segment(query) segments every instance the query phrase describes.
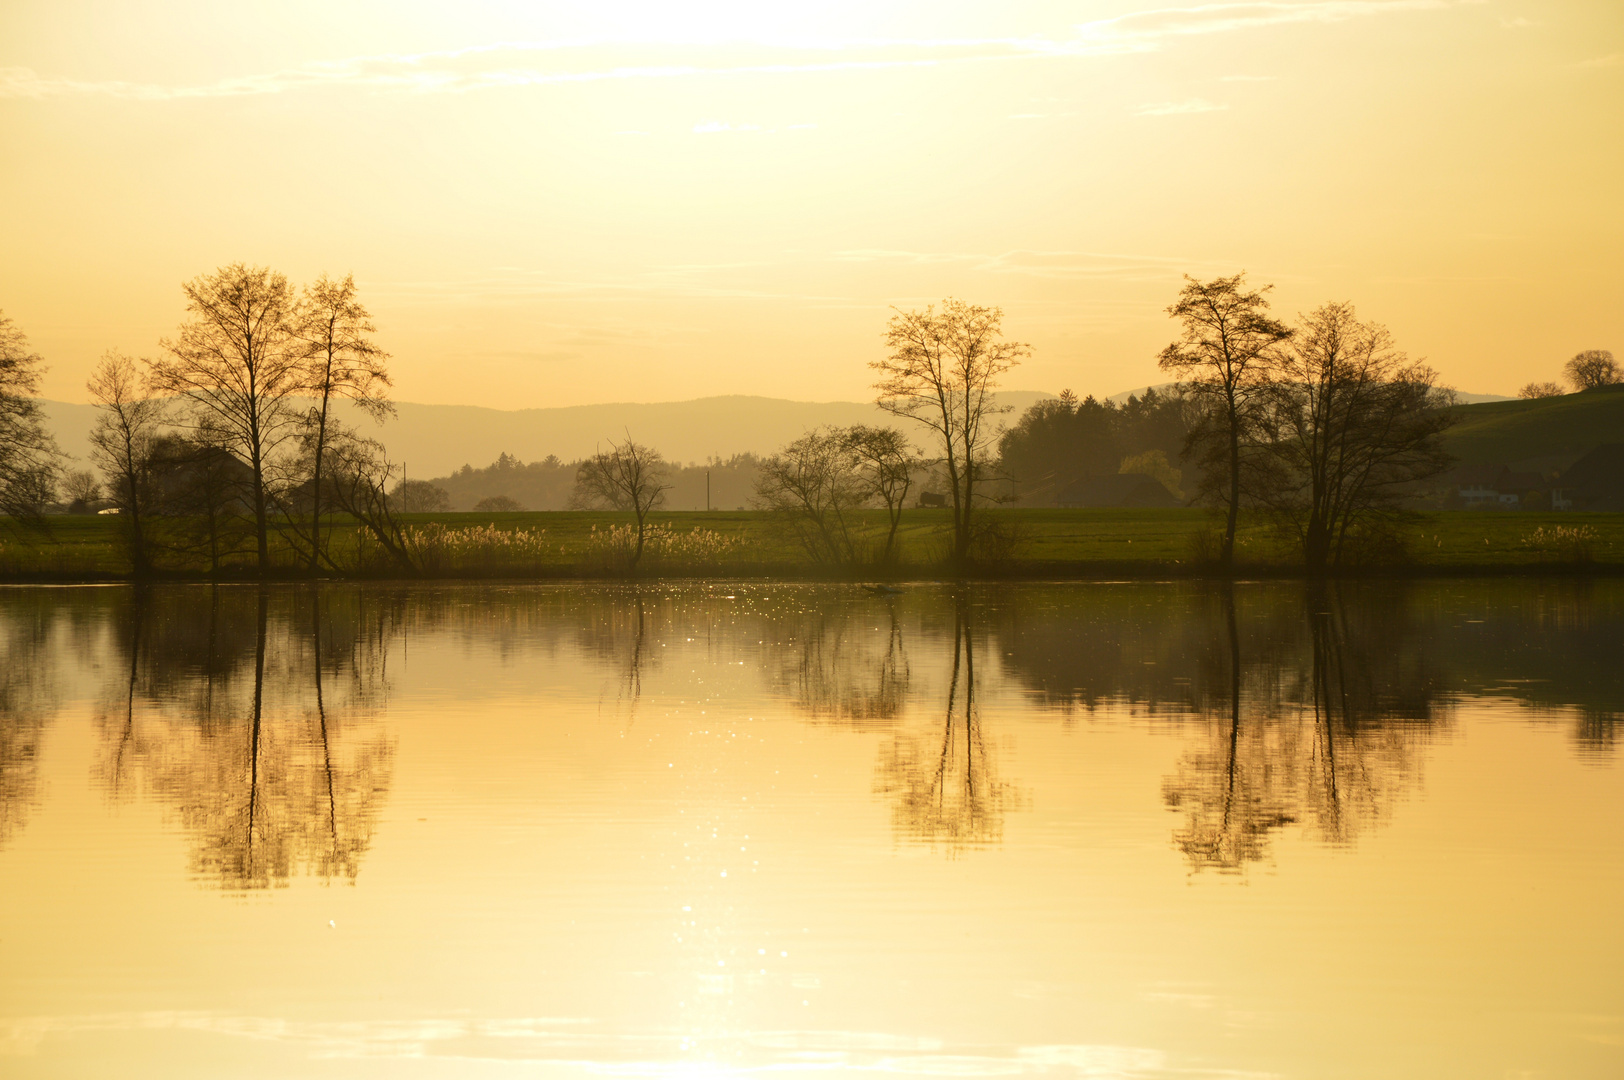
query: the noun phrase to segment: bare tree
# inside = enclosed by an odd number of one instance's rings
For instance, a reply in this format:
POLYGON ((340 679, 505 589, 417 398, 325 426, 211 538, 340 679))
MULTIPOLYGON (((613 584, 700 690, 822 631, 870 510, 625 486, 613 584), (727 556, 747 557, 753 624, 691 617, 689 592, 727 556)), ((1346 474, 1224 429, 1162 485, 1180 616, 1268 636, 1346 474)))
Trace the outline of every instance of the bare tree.
POLYGON ((666 463, 657 450, 633 442, 629 435, 623 443, 611 442, 609 451, 599 451, 579 464, 570 506, 577 508, 605 507, 634 513, 637 531, 635 548, 630 559, 631 567, 636 566, 644 550, 648 513, 663 503, 668 488, 666 463))
POLYGON ((881 560, 888 563, 896 554, 896 538, 901 516, 911 484, 913 470, 920 464, 920 456, 901 432, 891 428, 857 425, 847 429, 846 438, 851 453, 856 462, 863 493, 868 501, 879 503, 887 511, 888 529, 881 560))
POLYGON ((1617 384, 1624 378, 1610 350, 1586 350, 1577 354, 1567 362, 1564 369, 1570 380, 1580 392, 1617 384))
POLYGON ((756 505, 773 512, 787 526, 814 560, 836 564, 849 563, 856 560, 855 514, 867 495, 849 431, 838 428, 822 428, 806 434, 762 462, 756 484, 756 505))
POLYGON ((60 482, 61 493, 68 504, 70 513, 90 513, 93 504, 102 498, 102 490, 100 482, 91 470, 72 470, 65 473, 60 482))
POLYGON ((1395 348, 1391 335, 1381 324, 1360 322, 1351 303, 1330 303, 1305 316, 1271 394, 1271 450, 1277 469, 1263 496, 1294 525, 1302 544, 1308 571, 1319 575, 1341 560, 1351 530, 1394 508, 1408 486, 1441 473, 1451 461, 1440 438, 1453 421, 1453 393, 1436 387, 1436 373, 1423 363, 1413 362, 1395 348))
POLYGON ((951 491, 955 562, 962 564, 968 559, 972 536, 971 519, 978 486, 985 478, 1003 425, 995 418, 1010 409, 996 405, 998 379, 1031 353, 1029 345, 1002 340, 1000 308, 974 306, 951 298, 944 300, 939 313, 933 305, 921 311, 895 311, 885 336, 890 355, 869 365, 882 375, 876 386, 878 406, 889 413, 919 422, 930 430, 946 471, 951 491))
POLYGON ((153 447, 164 419, 165 403, 145 394, 135 361, 114 350, 105 354, 86 384, 98 413, 90 435, 91 456, 108 481, 111 497, 121 512, 120 522, 130 553, 135 574, 144 575, 152 569, 146 529, 155 498, 152 476, 153 447))
POLYGON ((1564 396, 1566 392, 1561 385, 1555 382, 1548 381, 1546 382, 1532 382, 1525 385, 1518 391, 1518 397, 1524 399, 1538 399, 1564 396))
MULTIPOLYGON (((328 491, 335 509, 353 516, 399 569, 414 570, 410 544, 395 514, 395 507, 410 500, 387 496, 388 484, 395 471, 382 444, 340 424, 335 424, 329 434, 327 452, 329 456, 328 491)), ((411 481, 428 488, 449 506, 449 499, 443 490, 421 481, 411 481)), ((330 555, 322 556, 331 564, 330 555)))
POLYGON ((1225 568, 1231 568, 1242 492, 1243 458, 1251 427, 1278 360, 1278 347, 1293 335, 1289 327, 1267 315, 1269 286, 1247 292, 1243 273, 1202 282, 1188 276, 1178 300, 1166 310, 1183 323, 1181 337, 1161 352, 1158 365, 1178 378, 1181 388, 1197 400, 1202 418, 1191 436, 1194 442, 1207 444, 1207 460, 1221 472, 1226 521, 1219 559, 1225 568))
POLYGON ((386 396, 391 382, 384 365, 389 355, 369 339, 376 329, 366 308, 358 300, 352 274, 337 282, 324 275, 304 290, 299 331, 307 349, 304 374, 305 390, 315 399, 303 422, 311 444, 311 490, 310 573, 316 573, 322 557, 321 520, 324 501, 323 476, 330 423, 330 405, 335 398, 349 399, 380 424, 395 409, 386 396))
POLYGON ((237 263, 184 284, 191 318, 181 326, 175 339, 161 342, 169 358, 152 363, 151 382, 155 390, 185 399, 193 407, 193 424, 242 459, 252 471, 252 494, 259 570, 263 575, 270 567, 268 518, 271 499, 267 479, 271 460, 297 420, 292 399, 307 390, 306 344, 299 336, 300 313, 295 294, 283 274, 237 263))
POLYGON ((402 513, 438 513, 451 511, 452 506, 450 496, 444 489, 428 481, 402 479, 390 493, 390 497, 402 513))
POLYGON ((36 393, 44 370, 42 357, 30 350, 26 336, 10 318, 0 312, 0 515, 38 523, 44 503, 49 501, 61 457, 53 437, 47 431, 36 393))

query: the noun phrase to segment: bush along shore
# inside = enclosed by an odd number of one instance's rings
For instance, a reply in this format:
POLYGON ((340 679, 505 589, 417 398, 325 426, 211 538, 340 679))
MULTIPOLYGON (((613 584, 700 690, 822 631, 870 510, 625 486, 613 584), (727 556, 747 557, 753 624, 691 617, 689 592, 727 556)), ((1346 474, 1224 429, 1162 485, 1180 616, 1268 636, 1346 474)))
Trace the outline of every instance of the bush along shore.
MULTIPOLYGON (((764 511, 650 514, 637 558, 638 528, 631 514, 606 511, 404 514, 392 548, 352 521, 336 517, 329 523, 331 559, 314 577, 359 579, 601 579, 694 577, 820 579, 866 581, 958 577, 976 579, 1063 579, 1303 576, 1299 543, 1267 521, 1245 521, 1237 536, 1235 566, 1226 574, 1217 558, 1218 523, 1209 512, 1193 509, 1126 510, 996 509, 981 512, 968 560, 955 559, 951 523, 941 511, 919 510, 903 514, 891 558, 882 557, 889 523, 883 511, 864 512, 852 556, 836 561, 821 555, 779 517, 764 511)), ((1353 558, 1335 572, 1344 576, 1426 576, 1516 574, 1624 574, 1624 514, 1469 512, 1418 513, 1385 522, 1356 539, 1353 558)), ((35 527, 13 527, 0 534, 0 581, 81 582, 127 580, 137 576, 121 522, 112 514, 47 517, 35 527)), ((172 580, 300 579, 312 576, 297 544, 272 542, 270 574, 259 573, 253 536, 221 537, 206 550, 194 542, 166 544, 161 523, 149 548, 150 578, 172 580)), ((175 535, 196 536, 190 525, 175 535)))

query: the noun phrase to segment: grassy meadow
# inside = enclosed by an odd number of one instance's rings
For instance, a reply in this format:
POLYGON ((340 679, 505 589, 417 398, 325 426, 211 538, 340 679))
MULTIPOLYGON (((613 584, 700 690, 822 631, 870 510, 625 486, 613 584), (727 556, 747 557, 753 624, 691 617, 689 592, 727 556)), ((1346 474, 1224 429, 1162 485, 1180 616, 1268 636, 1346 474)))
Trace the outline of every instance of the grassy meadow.
MULTIPOLYGON (((1209 512, 1189 509, 1139 510, 997 509, 983 512, 976 573, 986 577, 1130 577, 1198 575, 1208 571, 1218 522, 1209 512)), ((1363 558, 1356 571, 1399 574, 1569 571, 1624 572, 1624 515, 1467 511, 1417 514, 1363 558)), ((609 512, 421 513, 403 517, 420 576, 550 578, 622 576, 631 515, 609 512)), ((653 514, 654 537, 636 576, 823 577, 837 578, 930 577, 942 574, 950 547, 950 522, 945 510, 911 510, 902 518, 896 564, 882 571, 872 564, 838 567, 815 562, 773 516, 753 510, 653 514)), ((0 535, 0 580, 112 580, 131 574, 118 519, 110 516, 48 517, 44 533, 16 530, 0 535)), ((1273 527, 1253 520, 1244 526, 1236 549, 1240 572, 1262 575, 1292 574, 1295 550, 1273 527)), ((335 562, 358 578, 404 576, 355 526, 339 520, 330 529, 335 562)), ((155 560, 161 575, 187 578, 211 575, 207 557, 174 549, 162 551, 155 560)), ((252 543, 221 560, 221 577, 253 576, 252 543)), ((273 533, 273 556, 282 576, 301 576, 294 549, 273 533)), ((876 555, 883 535, 883 513, 864 512, 863 530, 876 555)))

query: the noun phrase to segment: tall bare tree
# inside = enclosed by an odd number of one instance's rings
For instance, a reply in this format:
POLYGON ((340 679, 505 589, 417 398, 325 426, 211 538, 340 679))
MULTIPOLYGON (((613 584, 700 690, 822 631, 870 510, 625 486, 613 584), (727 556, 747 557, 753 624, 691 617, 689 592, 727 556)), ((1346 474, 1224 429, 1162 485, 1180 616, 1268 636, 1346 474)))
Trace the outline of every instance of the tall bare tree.
POLYGON ((1198 401, 1202 418, 1194 433, 1195 441, 1207 443, 1207 460, 1222 469, 1226 524, 1220 552, 1222 566, 1231 568, 1242 493, 1243 457, 1251 428, 1279 357, 1278 347, 1292 336, 1291 328, 1267 315, 1269 285, 1249 292, 1242 273, 1205 282, 1188 277, 1177 301, 1166 310, 1183 324, 1181 336, 1160 353, 1159 367, 1175 375, 1183 389, 1198 401))
POLYGON ((649 512, 662 504, 668 487, 666 462, 658 451, 634 442, 629 435, 623 443, 610 442, 610 450, 599 452, 580 462, 570 503, 575 508, 605 507, 634 513, 637 532, 635 547, 630 559, 630 566, 636 566, 644 550, 649 512))
POLYGON ((26 336, 9 317, 0 312, 0 515, 38 523, 44 503, 49 501, 61 455, 46 427, 36 394, 44 369, 42 358, 30 349, 26 336))
POLYGON ((1624 378, 1611 351, 1598 349, 1582 351, 1569 360, 1564 368, 1569 378, 1579 391, 1586 391, 1617 384, 1624 378))
POLYGON ((1351 303, 1329 303, 1304 317, 1270 396, 1271 454, 1279 466, 1263 496, 1292 523, 1301 539, 1307 571, 1318 576, 1341 560, 1352 530, 1394 508, 1410 485, 1441 473, 1451 462, 1442 445, 1442 434, 1453 422, 1453 392, 1438 387, 1436 372, 1398 351, 1387 328, 1359 320, 1351 303))
POLYGON ((107 479, 112 499, 121 511, 120 521, 136 575, 145 575, 152 569, 147 534, 147 520, 156 496, 152 479, 153 446, 164 421, 165 403, 146 394, 135 361, 115 350, 106 352, 86 384, 98 413, 90 435, 92 457, 107 479))
POLYGON ((366 308, 358 301, 352 274, 337 282, 324 275, 304 290, 299 332, 308 351, 304 370, 305 389, 315 400, 304 420, 305 435, 311 444, 311 492, 310 573, 316 573, 322 557, 321 518, 324 507, 323 476, 329 438, 331 404, 335 398, 351 400, 378 423, 395 412, 386 395, 392 383, 383 364, 390 356, 369 339, 376 329, 366 308))
POLYGON ((1002 340, 1002 309, 972 305, 951 298, 944 300, 939 311, 932 305, 921 311, 895 311, 884 336, 891 354, 869 365, 882 375, 875 385, 878 406, 889 413, 918 422, 928 428, 946 470, 951 491, 955 561, 961 564, 968 559, 972 534, 971 523, 977 487, 991 470, 991 456, 1003 427, 996 417, 1010 410, 995 403, 999 378, 1030 354, 1030 345, 1002 340))
POLYGON ((284 276, 268 269, 236 263, 184 284, 190 316, 174 338, 161 342, 169 357, 152 363, 151 380, 154 390, 184 399, 192 405, 194 425, 215 437, 249 466, 251 473, 259 571, 269 571, 269 467, 278 448, 292 433, 297 420, 294 397, 307 391, 307 347, 299 335, 300 315, 296 294, 284 276))

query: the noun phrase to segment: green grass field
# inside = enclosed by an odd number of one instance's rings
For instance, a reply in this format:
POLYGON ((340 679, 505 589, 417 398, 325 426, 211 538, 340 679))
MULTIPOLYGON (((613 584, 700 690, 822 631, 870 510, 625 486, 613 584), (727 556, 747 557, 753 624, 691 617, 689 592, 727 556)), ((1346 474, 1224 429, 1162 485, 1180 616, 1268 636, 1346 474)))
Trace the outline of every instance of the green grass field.
MULTIPOLYGON (((978 559, 980 576, 1047 577, 1167 576, 1205 573, 1200 554, 1202 533, 1210 551, 1217 520, 1202 510, 1110 510, 998 509, 983 515, 992 530, 978 559)), ((1397 550, 1366 564, 1366 572, 1406 574, 1624 570, 1624 515, 1485 511, 1420 514, 1403 527, 1397 550)), ((917 510, 905 514, 899 536, 900 560, 883 575, 872 566, 832 567, 814 562, 767 514, 754 511, 656 514, 653 520, 676 538, 667 549, 651 551, 638 569, 638 576, 927 577, 942 574, 949 548, 949 519, 945 511, 917 510)), ((407 515, 404 522, 421 541, 423 577, 587 577, 619 574, 606 534, 631 523, 630 515, 601 512, 531 512, 527 513, 407 515)), ((106 580, 130 575, 116 517, 66 516, 47 519, 47 533, 0 533, 0 580, 106 580)), ((1296 553, 1271 527, 1253 521, 1243 529, 1237 546, 1240 573, 1291 574, 1296 553)), ((332 547, 341 566, 358 567, 357 576, 400 576, 400 571, 377 560, 370 567, 357 564, 358 533, 354 526, 335 522, 332 547)), ((208 560, 169 552, 157 559, 165 576, 207 577, 208 560)), ((225 561, 221 574, 237 578, 253 575, 252 551, 245 551, 225 561)), ((273 557, 283 575, 297 576, 292 547, 273 537, 273 557)), ((883 527, 883 514, 866 512, 864 525, 875 538, 883 527)))

